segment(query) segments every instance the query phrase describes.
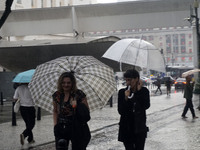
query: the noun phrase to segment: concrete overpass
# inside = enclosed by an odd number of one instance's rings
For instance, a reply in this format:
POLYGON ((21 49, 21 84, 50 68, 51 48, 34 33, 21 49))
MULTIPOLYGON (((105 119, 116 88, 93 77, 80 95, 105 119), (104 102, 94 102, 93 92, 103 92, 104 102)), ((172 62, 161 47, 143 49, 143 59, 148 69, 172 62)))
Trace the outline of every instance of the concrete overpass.
MULTIPOLYGON (((52 8, 25 10, 16 10, 11 13, 1 30, 0 34, 3 38, 0 42, 0 64, 4 67, 13 71, 17 72, 29 69, 34 68, 39 64, 52 59, 65 55, 92 55, 107 64, 116 69, 117 64, 101 58, 101 57, 111 44, 115 42, 116 38, 109 40, 105 40, 97 42, 90 42, 99 38, 95 33, 102 32, 131 29, 156 28, 169 27, 190 26, 189 22, 183 20, 190 15, 190 5, 193 4, 193 0, 142 0, 144 1, 123 2, 119 3, 73 6, 62 7, 58 8, 52 8), (37 36, 57 36, 62 34, 63 38, 62 40, 48 39, 25 41, 10 41, 11 37, 37 36)), ((115 32, 111 34, 115 37, 115 32)))

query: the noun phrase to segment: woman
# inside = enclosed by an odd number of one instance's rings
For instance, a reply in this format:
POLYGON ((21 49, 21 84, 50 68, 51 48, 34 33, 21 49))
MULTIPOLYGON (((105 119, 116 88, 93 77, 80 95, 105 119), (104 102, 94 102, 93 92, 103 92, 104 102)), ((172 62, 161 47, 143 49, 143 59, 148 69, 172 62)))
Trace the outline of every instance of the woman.
POLYGON ((91 137, 89 129, 87 123, 90 119, 89 107, 87 101, 86 96, 82 91, 77 89, 76 84, 76 80, 72 72, 66 72, 61 75, 58 80, 57 86, 57 90, 53 95, 53 105, 54 109, 53 112, 54 128, 54 132, 56 143, 56 149, 68 149, 69 141, 71 141, 72 145, 72 150, 86 150, 86 148, 88 144, 91 137))
POLYGON ((14 101, 17 101, 17 99, 20 99, 20 112, 23 119, 25 123, 26 127, 26 128, 20 135, 20 141, 21 145, 24 145, 24 141, 26 137, 28 137, 27 140, 29 144, 35 143, 32 131, 33 127, 34 129, 35 123, 35 119, 36 115, 35 114, 36 110, 35 109, 33 100, 31 96, 31 94, 28 87, 28 83, 23 83, 19 85, 18 86, 15 91, 13 98, 14 98, 14 101))
POLYGON ((150 106, 150 101, 149 92, 147 88, 146 87, 142 87, 142 82, 140 79, 139 74, 136 70, 132 69, 125 71, 124 77, 126 81, 127 87, 123 89, 120 90, 118 94, 118 111, 120 115, 119 129, 118 140, 122 142, 123 142, 124 145, 126 150, 143 150, 144 148, 146 136, 147 136, 148 128, 146 125, 146 111, 150 106))

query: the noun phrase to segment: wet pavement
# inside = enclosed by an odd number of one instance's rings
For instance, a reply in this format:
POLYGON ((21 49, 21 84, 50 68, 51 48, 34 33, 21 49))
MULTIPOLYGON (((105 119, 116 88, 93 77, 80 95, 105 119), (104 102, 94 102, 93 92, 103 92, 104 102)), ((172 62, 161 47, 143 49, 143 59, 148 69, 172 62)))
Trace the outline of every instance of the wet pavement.
MULTIPOLYGON (((164 94, 160 95, 159 92, 155 95, 154 93, 155 89, 152 89, 151 96, 151 107, 147 111, 147 123, 150 128, 146 142, 145 150, 200 150, 200 118, 196 119, 193 119, 189 110, 187 114, 188 118, 186 119, 182 119, 181 116, 185 102, 182 91, 176 91, 175 92, 173 88, 171 95, 167 97, 164 86, 162 88, 164 94)), ((55 150, 53 131, 53 122, 52 115, 47 114, 43 113, 40 121, 36 121, 36 125, 33 130, 34 137, 36 142, 29 146, 26 142, 24 146, 20 146, 19 138, 19 134, 23 131, 25 127, 24 123, 19 114, 17 120, 17 126, 12 126, 11 121, 3 123, 0 123, 0 150, 12 150, 26 149, 43 150, 55 150)), ((117 141, 118 126, 119 116, 117 110, 117 103, 116 105, 117 94, 115 94, 113 98, 114 102, 113 107, 109 107, 109 105, 102 109, 91 112, 91 119, 88 123, 92 134, 92 138, 86 150, 124 150, 123 144, 117 141)), ((196 108, 199 103, 199 96, 195 94, 193 100, 195 111, 197 116, 200 116, 200 112, 196 108)), ((0 117, 4 116, 6 112, 5 106, 1 106, 0 117)))

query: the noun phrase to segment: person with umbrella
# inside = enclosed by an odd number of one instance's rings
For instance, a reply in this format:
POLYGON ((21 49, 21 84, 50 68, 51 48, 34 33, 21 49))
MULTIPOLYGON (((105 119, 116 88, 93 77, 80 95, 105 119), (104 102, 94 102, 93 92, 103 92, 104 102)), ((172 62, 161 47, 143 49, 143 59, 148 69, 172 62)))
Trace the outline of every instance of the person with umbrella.
POLYGON ((167 97, 169 95, 170 97, 171 89, 171 83, 172 85, 170 78, 171 77, 167 77, 167 79, 165 83, 167 90, 167 97))
POLYGON ((91 136, 87 123, 90 119, 90 115, 89 108, 86 97, 85 93, 77 88, 76 81, 76 79, 73 73, 74 72, 64 72, 59 78, 57 84, 57 90, 53 95, 53 114, 54 128, 54 132, 56 144, 56 149, 68 149, 69 141, 73 142, 72 143, 72 150, 86 150, 86 148, 90 140, 91 136))
POLYGON ((188 110, 189 108, 192 114, 193 119, 199 118, 195 115, 195 111, 194 110, 192 101, 193 93, 194 81, 192 84, 190 83, 192 79, 191 75, 187 75, 189 76, 186 76, 186 83, 184 91, 184 97, 186 100, 186 104, 184 108, 183 112, 181 116, 183 117, 181 118, 188 118, 185 116, 188 110))
POLYGON ((120 115, 119 129, 118 138, 119 141, 123 142, 124 145, 126 150, 144 150, 145 140, 147 136, 148 128, 146 125, 146 111, 150 106, 150 100, 149 91, 146 87, 142 87, 142 82, 140 79, 139 73, 135 70, 133 69, 129 69, 131 70, 127 70, 124 74, 124 77, 126 81, 127 87, 123 89, 121 89, 118 93, 118 111, 120 115))
POLYGON ((35 123, 35 119, 36 115, 35 114, 36 110, 35 109, 33 100, 31 96, 31 94, 28 87, 28 83, 21 83, 16 89, 13 97, 14 101, 18 101, 16 100, 20 99, 20 109, 21 115, 26 125, 26 129, 20 134, 20 141, 21 145, 24 145, 24 141, 27 136, 28 138, 27 140, 30 144, 35 142, 34 139, 32 131, 33 127, 34 129, 35 123))
POLYGON ((157 78, 156 84, 157 88, 155 92, 155 95, 159 89, 160 93, 161 94, 162 94, 161 87, 161 83, 160 78, 157 78))

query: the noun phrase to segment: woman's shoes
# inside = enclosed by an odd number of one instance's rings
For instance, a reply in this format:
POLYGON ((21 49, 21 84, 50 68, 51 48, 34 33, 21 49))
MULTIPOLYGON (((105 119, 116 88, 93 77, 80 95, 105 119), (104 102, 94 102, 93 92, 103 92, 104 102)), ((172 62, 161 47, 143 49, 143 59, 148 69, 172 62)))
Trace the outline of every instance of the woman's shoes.
POLYGON ((31 142, 28 143, 31 144, 35 143, 35 142, 34 138, 31 142))
MULTIPOLYGON (((24 141, 25 139, 23 134, 20 134, 20 141, 21 145, 24 145, 24 141)), ((36 143, 35 142, 34 138, 32 141, 28 142, 30 144, 36 143)))

